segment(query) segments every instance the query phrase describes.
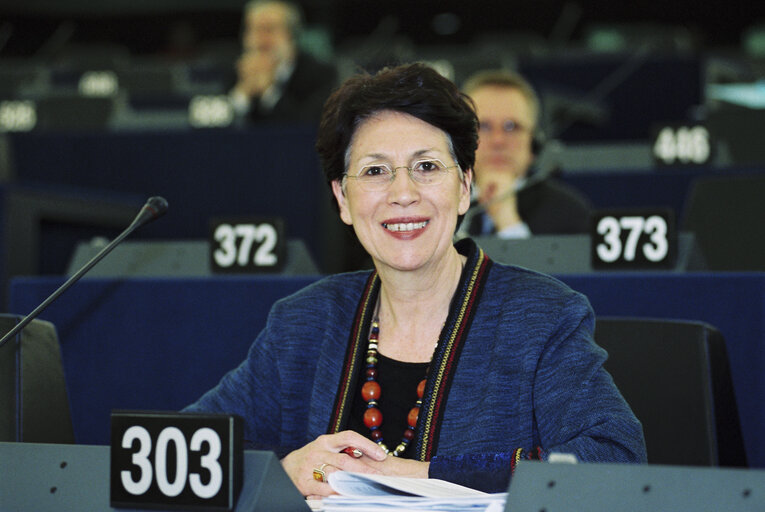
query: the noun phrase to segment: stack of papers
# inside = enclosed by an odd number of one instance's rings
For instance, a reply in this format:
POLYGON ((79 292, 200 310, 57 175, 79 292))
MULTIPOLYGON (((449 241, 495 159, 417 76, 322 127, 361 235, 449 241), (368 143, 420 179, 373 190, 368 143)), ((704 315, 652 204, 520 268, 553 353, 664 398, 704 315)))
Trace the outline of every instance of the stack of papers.
POLYGON ((322 510, 326 512, 342 511, 347 512, 371 512, 391 510, 404 511, 458 512, 462 511, 479 512, 503 512, 507 493, 489 494, 442 480, 382 476, 339 471, 329 475, 329 483, 338 494, 322 499, 322 510))

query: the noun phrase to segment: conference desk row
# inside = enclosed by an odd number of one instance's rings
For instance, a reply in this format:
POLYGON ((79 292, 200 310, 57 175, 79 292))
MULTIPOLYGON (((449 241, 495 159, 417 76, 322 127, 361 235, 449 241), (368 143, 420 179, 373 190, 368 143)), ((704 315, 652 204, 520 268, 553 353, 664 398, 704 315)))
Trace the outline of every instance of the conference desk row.
MULTIPOLYGON (((343 261, 346 240, 319 166, 315 149, 316 129, 307 125, 265 125, 239 129, 102 133, 80 132, 33 132, 6 135, 13 175, 0 189, 0 201, 8 234, 0 233, 0 247, 10 255, 4 264, 0 259, 0 273, 12 276, 61 273, 72 251, 75 234, 85 239, 95 236, 113 236, 117 214, 130 205, 136 209, 150 196, 161 195, 169 201, 170 209, 167 217, 136 234, 137 238, 164 239, 196 239, 208 237, 210 218, 260 215, 279 216, 284 220, 287 237, 303 240, 323 272, 331 273, 357 267, 343 261), (22 226, 41 248, 38 266, 25 274, 18 271, 29 259, 9 233, 19 227, 13 217, 31 218, 38 225, 22 226), (65 205, 77 200, 89 200, 87 218, 72 214, 65 205), (27 206, 29 195, 45 193, 48 202, 45 211, 27 206), (20 206, 11 209, 20 186, 28 187, 20 206)), ((587 196, 596 208, 639 207, 664 207, 673 210, 681 227, 688 195, 697 180, 706 176, 763 175, 761 166, 729 167, 704 166, 644 168, 622 149, 610 150, 619 155, 620 170, 568 172, 564 161, 561 179, 587 196)), ((586 160, 598 160, 596 150, 586 160)))
MULTIPOLYGON (((102 133, 82 132, 37 132, 6 134, 0 141, 0 154, 6 146, 12 172, 6 178, 0 161, 0 194, 0 284, 4 290, 10 276, 63 273, 78 241, 98 237, 113 238, 127 225, 148 196, 161 195, 167 199, 171 208, 162 220, 138 231, 134 238, 156 240, 207 239, 212 218, 276 216, 284 221, 286 237, 302 240, 322 272, 330 273, 358 267, 345 228, 331 203, 330 192, 323 179, 315 149, 316 128, 305 125, 265 125, 239 129, 102 133)), ((611 150, 620 156, 621 171, 567 172, 564 164, 561 179, 585 194, 596 208, 639 207, 663 207, 673 210, 681 226, 690 189, 703 177, 763 176, 761 166, 738 168, 703 166, 627 170, 624 165, 638 165, 628 156, 622 156, 622 150, 611 150)), ((749 216, 757 217, 758 194, 749 216)), ((719 266, 709 268, 746 269, 758 267, 719 266)))
MULTIPOLYGON (((240 277, 83 279, 41 314, 56 325, 59 336, 76 440, 80 444, 109 444, 109 416, 112 409, 178 410, 215 385, 224 373, 238 364, 263 325, 273 302, 315 281, 319 276, 248 276, 240 277)), ((725 336, 748 459, 752 468, 765 466, 765 273, 597 273, 559 276, 567 284, 588 296, 598 316, 623 316, 699 320, 717 327, 725 336)), ((64 281, 59 277, 14 278, 10 291, 10 312, 21 314, 30 312, 64 281)))
MULTIPOLYGON (((736 512, 761 511, 765 495, 765 471, 735 468, 707 468, 659 465, 542 463, 535 461, 520 461, 510 482, 506 495, 480 496, 461 496, 459 502, 447 496, 455 492, 440 487, 437 494, 447 499, 427 500, 393 495, 368 497, 340 505, 335 500, 332 510, 365 511, 400 510, 401 501, 391 502, 396 499, 407 499, 407 510, 437 510, 433 502, 450 504, 448 510, 523 512, 554 510, 578 512, 646 512, 660 510, 679 512, 696 512, 700 510, 713 510, 717 512, 736 512)), ((110 484, 110 452, 107 446, 61 445, 0 442, 0 508, 13 511, 58 512, 64 510, 113 511, 114 483, 110 484)), ((326 501, 311 500, 311 508, 291 482, 272 452, 245 450, 243 454, 242 488, 238 495, 230 493, 236 505, 211 507, 204 499, 195 500, 193 510, 233 510, 237 512, 304 512, 330 510, 332 497, 326 501)), ((151 499, 153 506, 143 506, 147 501, 136 503, 140 495, 132 503, 136 509, 192 510, 182 499, 151 499)), ((121 510, 128 512, 135 508, 120 502, 121 510)))

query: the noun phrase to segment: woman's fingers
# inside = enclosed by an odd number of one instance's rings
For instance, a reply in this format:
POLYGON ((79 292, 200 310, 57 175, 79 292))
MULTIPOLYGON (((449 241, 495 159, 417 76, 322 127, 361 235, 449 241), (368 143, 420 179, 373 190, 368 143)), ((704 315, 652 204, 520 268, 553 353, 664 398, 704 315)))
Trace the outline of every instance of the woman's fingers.
POLYGON ((334 434, 328 434, 317 439, 324 439, 327 445, 329 451, 336 451, 350 455, 355 458, 365 455, 379 461, 386 459, 387 455, 376 443, 354 431, 347 430, 334 434), (354 455, 354 451, 362 454, 359 456, 354 455), (353 452, 347 454, 346 450, 353 452))
POLYGON ((323 435, 303 447, 288 454, 282 461, 284 469, 304 496, 312 495, 325 496, 334 493, 327 483, 329 475, 338 470, 366 473, 379 473, 378 469, 371 466, 369 462, 386 460, 387 455, 377 444, 353 431, 344 431, 339 433, 323 435))

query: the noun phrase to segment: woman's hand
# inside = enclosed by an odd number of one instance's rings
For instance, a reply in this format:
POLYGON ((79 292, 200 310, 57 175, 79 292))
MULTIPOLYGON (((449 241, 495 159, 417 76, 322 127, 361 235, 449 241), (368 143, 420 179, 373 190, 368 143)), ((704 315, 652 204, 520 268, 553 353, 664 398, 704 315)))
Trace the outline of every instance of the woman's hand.
POLYGON ((248 97, 260 97, 267 89, 273 85, 276 80, 276 72, 278 63, 272 54, 255 51, 249 51, 238 58, 237 65, 238 81, 234 88, 248 97))
POLYGON ((429 462, 424 462, 396 457, 391 456, 381 461, 370 461, 367 463, 370 468, 374 469, 380 474, 384 475, 417 478, 428 478, 429 462))
POLYGON ((478 202, 484 206, 491 217, 498 231, 508 227, 513 226, 522 222, 518 209, 516 191, 516 177, 509 173, 502 174, 494 173, 489 176, 484 178, 484 182, 479 189, 479 193, 478 202))
POLYGON ((321 435, 315 440, 299 449, 292 452, 282 459, 281 463, 286 472, 303 495, 312 498, 320 498, 334 493, 325 478, 334 471, 343 470, 364 473, 381 473, 380 469, 372 467, 372 463, 379 463, 387 458, 385 452, 374 442, 353 431, 345 431, 334 434, 321 435), (322 470, 325 476, 322 482, 314 477, 314 470, 322 470), (356 449, 358 456, 342 452, 346 448, 356 449))

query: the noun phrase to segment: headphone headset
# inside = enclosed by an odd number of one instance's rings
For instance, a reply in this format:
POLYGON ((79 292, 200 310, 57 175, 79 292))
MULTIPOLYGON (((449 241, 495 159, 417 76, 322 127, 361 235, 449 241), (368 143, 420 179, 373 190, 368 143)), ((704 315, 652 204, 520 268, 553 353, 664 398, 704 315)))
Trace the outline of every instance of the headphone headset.
POLYGON ((536 128, 532 134, 531 145, 531 152, 536 158, 541 153, 544 148, 546 142, 546 138, 544 133, 540 128, 536 128))

